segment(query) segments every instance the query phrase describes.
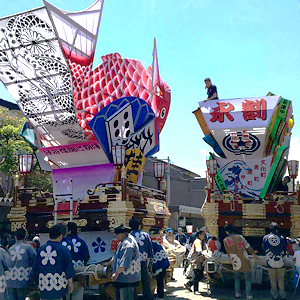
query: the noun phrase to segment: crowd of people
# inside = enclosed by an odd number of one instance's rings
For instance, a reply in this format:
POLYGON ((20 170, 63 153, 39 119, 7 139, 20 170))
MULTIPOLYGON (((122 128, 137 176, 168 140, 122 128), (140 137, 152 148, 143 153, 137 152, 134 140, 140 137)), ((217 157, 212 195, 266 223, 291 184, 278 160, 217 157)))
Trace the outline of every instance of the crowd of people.
MULTIPOLYGON (((22 228, 17 230, 14 234, 15 242, 10 246, 2 242, 0 249, 0 300, 24 300, 29 293, 34 287, 38 287, 40 299, 52 299, 59 300, 63 299, 82 300, 86 278, 76 276, 75 267, 87 265, 90 257, 87 245, 77 234, 77 225, 70 221, 67 227, 62 224, 54 225, 49 231, 49 240, 42 245, 39 237, 35 237, 31 244, 25 242, 27 231, 22 228)), ((114 257, 102 265, 111 266, 111 279, 115 288, 115 299, 135 299, 136 287, 141 284, 144 299, 154 299, 151 284, 151 277, 155 278, 157 285, 157 299, 163 299, 164 293, 165 274, 170 264, 165 249, 162 244, 162 233, 160 227, 152 227, 149 233, 140 230, 140 220, 132 218, 129 228, 122 225, 115 228, 114 233, 119 243, 114 257)))
POLYGON ((8 247, 1 244, 0 251, 0 300, 24 300, 36 285, 38 286, 40 299, 63 299, 64 297, 68 300, 72 298, 76 300, 83 299, 84 284, 80 281, 80 277, 76 278, 75 282, 72 281, 76 274, 74 267, 87 264, 90 257, 87 245, 77 234, 77 226, 74 222, 69 222, 67 227, 62 224, 54 225, 49 231, 49 239, 45 244, 41 245, 39 237, 35 237, 31 243, 26 243, 25 240, 27 233, 25 229, 21 228, 14 232, 15 242, 12 246, 8 247))
MULTIPOLYGON (((295 285, 297 287, 299 283, 300 265, 300 252, 299 239, 295 240, 288 238, 284 238, 280 233, 280 229, 278 223, 272 222, 269 228, 270 233, 263 237, 262 246, 262 253, 265 257, 268 274, 270 282, 272 299, 286 299, 285 282, 285 276, 286 270, 284 260, 284 256, 288 254, 293 255, 293 259, 295 263, 295 272, 296 276, 295 285)), ((235 227, 228 223, 224 228, 226 235, 222 242, 227 253, 235 276, 235 298, 242 298, 241 287, 241 280, 243 275, 245 282, 246 299, 254 299, 252 295, 251 288, 252 267, 250 261, 249 254, 252 254, 257 263, 259 263, 256 252, 242 235, 237 233, 235 227)), ((188 256, 188 260, 193 266, 193 275, 184 286, 190 291, 199 294, 199 283, 204 277, 204 263, 206 256, 207 250, 213 254, 221 250, 221 243, 214 237, 210 236, 204 226, 195 233, 191 235, 187 244, 191 249, 188 256)))
MULTIPOLYGON (((115 299, 136 299, 137 287, 141 284, 143 299, 155 299, 151 285, 151 278, 155 278, 157 287, 156 291, 158 300, 164 299, 164 285, 167 269, 173 277, 172 268, 182 266, 188 279, 184 285, 186 289, 196 295, 200 295, 199 288, 199 283, 207 278, 207 271, 204 263, 207 258, 207 253, 220 253, 222 245, 229 257, 235 277, 235 298, 242 298, 241 287, 241 280, 243 275, 245 282, 246 299, 253 299, 251 288, 251 267, 249 254, 253 255, 254 259, 258 259, 256 252, 242 235, 237 233, 235 228, 228 223, 225 227, 226 236, 221 242, 215 237, 211 237, 205 226, 190 235, 185 234, 182 228, 178 228, 178 232, 168 228, 163 231, 158 227, 152 227, 148 234, 140 229, 140 220, 133 218, 130 222, 128 227, 121 225, 115 228, 114 232, 119 243, 113 258, 103 263, 104 266, 111 266, 111 280, 115 289, 115 299)), ((49 230, 49 240, 41 246, 39 237, 34 238, 34 245, 25 242, 26 230, 21 228, 14 233, 15 243, 9 247, 0 246, 0 300, 24 300, 33 286, 38 286, 40 299, 65 299, 82 300, 86 278, 84 277, 76 276, 75 267, 87 265, 90 257, 87 245, 77 234, 77 225, 70 221, 67 227, 61 224, 55 225, 49 230)), ((281 234, 278 224, 273 222, 270 226, 270 233, 264 236, 262 248, 266 259, 271 288, 272 299, 286 299, 285 284, 285 271, 284 256, 288 250, 292 254, 295 262, 295 271, 298 275, 300 271, 300 252, 299 241, 284 238, 281 234)))

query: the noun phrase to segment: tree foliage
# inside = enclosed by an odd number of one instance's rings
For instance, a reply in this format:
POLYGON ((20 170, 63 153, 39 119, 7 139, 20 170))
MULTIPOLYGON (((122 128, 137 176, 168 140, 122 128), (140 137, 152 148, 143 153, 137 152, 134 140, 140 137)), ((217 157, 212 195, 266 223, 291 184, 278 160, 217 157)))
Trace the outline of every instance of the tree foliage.
POLYGON ((0 108, 0 141, 1 145, 0 154, 4 159, 0 166, 0 171, 13 175, 18 172, 18 153, 33 154, 31 146, 20 136, 20 132, 23 124, 26 118, 21 118, 10 116, 7 109, 0 108))
MULTIPOLYGON (((30 144, 25 141, 20 135, 21 130, 24 123, 26 119, 15 116, 10 116, 8 110, 0 107, 0 145, 1 143, 0 152, 0 161, 2 161, 0 164, 0 171, 4 174, 9 174, 11 177, 18 173, 19 169, 18 154, 33 154, 33 150, 30 144)), ((51 192, 52 190, 51 173, 41 171, 39 167, 35 158, 34 159, 34 170, 28 175, 27 180, 27 186, 39 188, 51 192)), ((3 189, 6 193, 5 189, 3 189)))

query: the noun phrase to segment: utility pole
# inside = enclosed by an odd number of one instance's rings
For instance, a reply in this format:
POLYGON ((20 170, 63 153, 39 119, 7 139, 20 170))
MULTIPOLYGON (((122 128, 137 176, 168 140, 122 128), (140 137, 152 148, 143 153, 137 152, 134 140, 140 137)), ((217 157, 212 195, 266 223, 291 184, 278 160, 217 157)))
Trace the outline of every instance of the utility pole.
POLYGON ((167 161, 168 165, 167 166, 167 206, 171 205, 170 204, 170 189, 171 191, 170 186, 171 182, 170 177, 171 173, 170 175, 170 159, 168 156, 167 161))

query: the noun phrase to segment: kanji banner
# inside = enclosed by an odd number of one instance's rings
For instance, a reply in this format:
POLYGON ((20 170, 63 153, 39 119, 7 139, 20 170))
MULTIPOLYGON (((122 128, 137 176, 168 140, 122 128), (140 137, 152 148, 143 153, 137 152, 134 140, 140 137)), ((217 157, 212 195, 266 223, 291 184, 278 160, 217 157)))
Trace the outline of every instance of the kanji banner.
POLYGON ((256 127, 267 126, 271 118, 275 108, 281 98, 280 96, 267 96, 263 97, 257 97, 219 100, 211 100, 204 102, 199 102, 199 105, 204 118, 210 130, 217 129, 227 129, 239 127, 245 128, 246 127, 256 127))
POLYGON ((233 160, 231 159, 217 158, 218 163, 220 172, 229 191, 230 191, 244 197, 256 197, 258 198, 265 184, 270 168, 272 160, 272 156, 270 156, 260 159, 237 159, 233 160))

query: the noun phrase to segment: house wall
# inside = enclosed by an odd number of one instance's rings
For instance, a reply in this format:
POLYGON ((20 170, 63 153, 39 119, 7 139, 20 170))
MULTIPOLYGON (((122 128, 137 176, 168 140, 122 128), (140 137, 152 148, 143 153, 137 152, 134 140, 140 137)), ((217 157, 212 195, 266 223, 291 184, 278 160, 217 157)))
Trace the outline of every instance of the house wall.
MULTIPOLYGON (((170 168, 171 195, 169 208, 172 215, 169 221, 169 227, 177 229, 178 227, 178 222, 180 217, 186 217, 189 222, 193 223, 195 229, 199 227, 204 225, 204 220, 200 215, 180 214, 179 209, 179 205, 183 205, 193 207, 201 208, 203 204, 205 199, 205 195, 204 188, 206 185, 206 178, 199 178, 199 175, 177 166, 171 165, 170 168)), ((143 178, 142 185, 157 189, 157 182, 154 176, 153 167, 153 163, 156 158, 146 159, 146 162, 143 173, 143 178)))

